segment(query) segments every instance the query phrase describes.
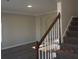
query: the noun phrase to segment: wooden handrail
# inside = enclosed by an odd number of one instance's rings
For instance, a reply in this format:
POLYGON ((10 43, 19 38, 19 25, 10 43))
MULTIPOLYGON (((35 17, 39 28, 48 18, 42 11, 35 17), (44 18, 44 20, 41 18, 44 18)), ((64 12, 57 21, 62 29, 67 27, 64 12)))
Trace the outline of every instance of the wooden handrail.
POLYGON ((38 44, 38 48, 44 40, 44 39, 46 36, 50 31, 58 19, 60 19, 60 12, 55 19, 50 26, 46 32, 43 36, 39 43, 38 44))

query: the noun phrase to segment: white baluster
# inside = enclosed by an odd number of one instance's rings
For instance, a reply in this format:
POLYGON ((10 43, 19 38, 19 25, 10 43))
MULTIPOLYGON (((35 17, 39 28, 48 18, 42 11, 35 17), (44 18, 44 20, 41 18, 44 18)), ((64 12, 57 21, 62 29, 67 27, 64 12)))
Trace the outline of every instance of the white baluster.
POLYGON ((58 45, 59 43, 59 18, 57 22, 58 22, 58 45))
POLYGON ((47 34, 47 47, 48 53, 47 56, 48 54, 48 59, 49 59, 49 38, 47 34))
POLYGON ((44 42, 45 44, 45 59, 46 59, 46 48, 47 50, 46 46, 47 42, 46 41, 47 38, 46 37, 44 42))
POLYGON ((51 42, 51 32, 52 34, 51 30, 49 34, 50 36, 50 59, 52 59, 51 56, 52 58, 51 52, 52 54, 51 47, 52 49, 51 42))
POLYGON ((56 38, 56 24, 54 24, 54 31, 55 35, 54 33, 55 36, 54 41, 56 38))
POLYGON ((58 41, 57 43, 58 39, 58 34, 59 36, 58 32, 58 28, 59 24, 58 26, 58 21, 57 19, 56 26, 56 40, 55 38, 56 42, 55 42, 57 45, 58 41))
POLYGON ((57 40, 58 38, 58 34, 59 36, 58 32, 59 28, 58 30, 59 23, 58 25, 58 19, 57 22, 57 40))
MULTIPOLYGON (((53 45, 54 43, 53 38, 54 40, 54 28, 52 28, 52 51, 54 47, 53 45)), ((52 53, 52 57, 53 59, 53 55, 52 53)))
POLYGON ((55 49, 55 24, 54 27, 54 40, 53 38, 54 44, 53 43, 54 46, 54 51, 55 49))
POLYGON ((52 47, 53 45, 52 49, 54 50, 54 27, 52 30, 52 47))
POLYGON ((41 58, 40 53, 40 47, 39 50, 39 59, 41 59, 40 56, 41 58))
POLYGON ((44 59, 44 53, 43 49, 44 48, 44 44, 42 42, 43 47, 42 47, 42 59, 44 59))
POLYGON ((55 39, 56 37, 55 41, 57 38, 57 21, 55 24, 55 39))
POLYGON ((58 32, 58 28, 59 24, 58 23, 58 19, 57 21, 57 40, 58 38, 58 34, 59 36, 58 32))
POLYGON ((60 44, 59 39, 60 39, 59 32, 60 28, 59 27, 60 26, 59 23, 60 22, 58 18, 58 48, 59 50, 60 48, 59 42, 60 44))

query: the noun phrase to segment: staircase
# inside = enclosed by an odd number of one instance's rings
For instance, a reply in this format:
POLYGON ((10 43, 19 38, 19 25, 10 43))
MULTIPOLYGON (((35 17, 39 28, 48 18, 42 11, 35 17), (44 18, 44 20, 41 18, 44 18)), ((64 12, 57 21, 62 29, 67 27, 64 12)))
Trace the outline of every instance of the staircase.
POLYGON ((55 19, 54 22, 53 21, 49 28, 44 35, 40 41, 41 42, 37 42, 36 50, 37 52, 37 59, 78 59, 78 18, 77 17, 73 17, 71 22, 66 32, 66 34, 63 38, 63 41, 65 42, 61 43, 61 30, 60 17, 60 15, 61 17, 60 12, 55 19))
POLYGON ((66 34, 63 39, 64 39, 64 41, 62 45, 61 46, 61 51, 58 52, 58 57, 55 59, 78 59, 78 19, 79 18, 75 17, 73 18, 72 19, 72 20, 66 32, 66 34))

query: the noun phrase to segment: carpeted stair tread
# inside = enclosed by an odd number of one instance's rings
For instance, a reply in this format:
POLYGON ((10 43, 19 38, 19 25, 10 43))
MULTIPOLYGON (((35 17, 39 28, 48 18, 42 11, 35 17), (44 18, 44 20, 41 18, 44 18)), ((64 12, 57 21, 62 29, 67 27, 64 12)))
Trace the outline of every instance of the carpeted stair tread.
POLYGON ((67 43, 77 45, 78 44, 78 40, 72 39, 66 39, 65 38, 64 43, 69 44, 67 43))
POLYGON ((78 38, 74 37, 64 37, 64 43, 68 44, 66 43, 71 44, 77 45, 78 43, 78 38))
POLYGON ((73 44, 65 44, 65 43, 61 45, 61 48, 64 52, 64 50, 68 50, 71 51, 72 50, 74 52, 71 52, 77 54, 78 52, 78 46, 73 44))
POLYGON ((63 52, 59 51, 57 54, 57 55, 56 59, 78 59, 78 55, 77 54, 73 54, 68 52, 63 52))
MULTIPOLYGON (((66 54, 66 52, 73 54, 74 57, 76 54, 76 58, 73 58, 74 59, 78 59, 77 54, 78 56, 78 18, 74 17, 76 18, 72 18, 72 20, 69 26, 67 31, 66 32, 65 36, 63 38, 64 40, 62 44, 61 45, 61 50, 65 52, 63 53, 66 54), (71 52, 70 53, 70 51, 71 51, 71 52)), ((65 55, 65 57, 68 57, 68 56, 65 55)), ((72 58, 71 56, 70 59, 73 59, 72 58)), ((59 52, 60 52, 60 51, 59 50, 59 52)), ((66 59, 67 59, 68 58, 66 58, 66 59)))
POLYGON ((72 21, 78 21, 78 17, 74 17, 73 16, 72 21))
POLYGON ((72 21, 71 24, 73 26, 78 26, 78 21, 72 21))
POLYGON ((78 31, 67 31, 66 34, 69 38, 69 36, 72 37, 78 37, 78 31))
POLYGON ((78 31, 78 26, 71 26, 73 25, 69 26, 69 30, 72 31, 78 31))

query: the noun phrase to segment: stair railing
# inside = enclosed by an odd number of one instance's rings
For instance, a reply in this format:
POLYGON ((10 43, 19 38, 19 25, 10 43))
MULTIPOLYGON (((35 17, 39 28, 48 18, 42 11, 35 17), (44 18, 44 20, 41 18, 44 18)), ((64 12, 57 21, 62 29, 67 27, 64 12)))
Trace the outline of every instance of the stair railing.
POLYGON ((37 52, 37 59, 54 59, 56 56, 56 50, 57 52, 60 48, 61 42, 61 34, 60 21, 60 12, 56 17, 55 19, 50 26, 40 41, 41 42, 37 42, 36 50, 37 52))

